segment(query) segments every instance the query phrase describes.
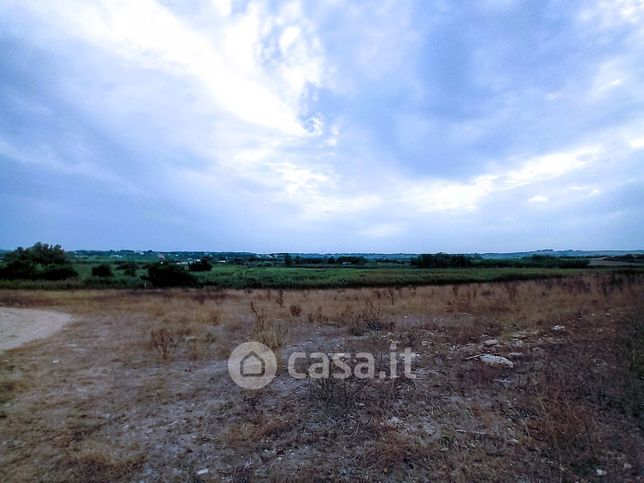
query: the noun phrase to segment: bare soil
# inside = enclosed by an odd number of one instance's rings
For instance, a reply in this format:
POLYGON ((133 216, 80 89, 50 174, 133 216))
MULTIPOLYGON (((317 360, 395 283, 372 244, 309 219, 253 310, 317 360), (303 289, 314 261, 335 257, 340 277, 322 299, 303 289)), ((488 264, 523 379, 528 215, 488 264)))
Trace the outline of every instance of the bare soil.
POLYGON ((8 349, 19 347, 31 341, 48 337, 60 330, 73 319, 70 314, 46 310, 39 310, 19 308, 12 308, 0 307, 0 353, 8 349))

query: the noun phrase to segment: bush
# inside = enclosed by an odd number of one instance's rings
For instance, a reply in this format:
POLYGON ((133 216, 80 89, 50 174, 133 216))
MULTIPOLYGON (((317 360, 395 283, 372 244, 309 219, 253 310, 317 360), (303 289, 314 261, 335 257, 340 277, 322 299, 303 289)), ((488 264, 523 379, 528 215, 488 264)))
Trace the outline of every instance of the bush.
POLYGON ((111 266, 108 264, 104 263, 93 267, 91 272, 93 277, 111 277, 113 276, 113 272, 111 266))
POLYGON ((135 277, 136 275, 137 264, 134 262, 120 262, 118 263, 117 264, 117 268, 122 271, 125 276, 135 277))
POLYGON ((210 271, 213 267, 210 261, 210 257, 204 257, 197 261, 193 262, 188 265, 189 270, 195 272, 205 272, 210 271))
POLYGON ((8 262, 4 267, 0 268, 0 278, 11 280, 32 279, 36 279, 36 265, 31 260, 19 259, 8 262))
POLYGON ((78 277, 78 274, 70 264, 52 264, 46 266, 42 269, 38 275, 38 278, 44 280, 49 280, 53 281, 58 280, 64 280, 72 278, 78 277))
POLYGON ((148 279, 154 286, 159 287, 186 286, 191 286, 196 284, 196 280, 194 276, 185 270, 184 268, 177 265, 165 263, 157 263, 149 266, 148 271, 148 279))

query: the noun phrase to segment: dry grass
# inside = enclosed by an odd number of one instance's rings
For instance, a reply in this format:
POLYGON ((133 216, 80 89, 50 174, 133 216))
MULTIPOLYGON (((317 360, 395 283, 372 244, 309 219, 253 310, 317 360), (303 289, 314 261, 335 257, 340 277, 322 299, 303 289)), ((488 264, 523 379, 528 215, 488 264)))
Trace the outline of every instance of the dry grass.
POLYGON ((251 335, 253 339, 264 344, 274 351, 283 347, 285 343, 288 332, 288 328, 282 323, 268 316, 264 308, 257 308, 252 300, 250 304, 250 309, 254 316, 255 320, 251 335))
POLYGON ((0 291, 0 304, 70 311, 77 321, 55 336, 3 354, 0 363, 0 436, 5 443, 0 458, 0 477, 3 481, 30 480, 119 481, 148 480, 185 481, 418 480, 592 480, 602 468, 611 480, 636 480, 643 472, 640 461, 644 451, 642 325, 644 277, 601 272, 579 278, 504 283, 374 289, 278 291, 258 290, 68 291, 0 291), (417 380, 388 380, 312 382, 292 380, 283 372, 264 390, 248 394, 229 380, 225 361, 232 347, 251 338, 267 343, 283 361, 292 351, 320 349, 324 352, 354 352, 364 350, 385 355, 391 343, 414 348, 417 380), (472 355, 491 353, 513 359, 514 369, 488 368, 472 355), (483 341, 497 338, 498 344, 487 348, 483 341))
POLYGON ((65 455, 59 466, 64 475, 66 481, 89 482, 108 482, 124 480, 143 465, 145 458, 142 454, 121 454, 113 447, 108 444, 91 441, 87 441, 76 451, 68 451, 65 455))

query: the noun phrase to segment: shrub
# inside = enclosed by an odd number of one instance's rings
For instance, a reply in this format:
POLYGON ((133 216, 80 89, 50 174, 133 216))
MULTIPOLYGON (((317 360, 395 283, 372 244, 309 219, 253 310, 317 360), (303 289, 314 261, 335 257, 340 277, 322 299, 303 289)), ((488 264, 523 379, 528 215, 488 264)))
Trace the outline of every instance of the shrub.
POLYGON ((210 261, 210 257, 204 257, 199 260, 191 263, 189 263, 188 267, 190 271, 199 272, 205 272, 210 271, 213 267, 210 261))
POLYGON ((302 307, 299 305, 293 304, 295 305, 290 305, 289 309, 292 316, 294 317, 298 317, 301 315, 302 311, 302 307))
POLYGON ((92 267, 92 276, 97 277, 111 277, 113 276, 113 272, 111 266, 108 264, 104 263, 99 265, 92 267))
POLYGON ((383 319, 382 309, 371 304, 368 304, 362 311, 354 313, 347 309, 341 316, 341 322, 348 325, 350 334, 352 335, 359 336, 369 331, 392 330, 395 324, 392 322, 385 322, 383 319))
POLYGON ((136 276, 136 272, 137 266, 135 262, 120 262, 116 265, 118 269, 122 270, 124 275, 133 277, 136 276))
POLYGON ((78 276, 78 274, 70 264, 51 264, 53 265, 48 265, 43 268, 38 275, 38 278, 45 280, 65 280, 70 278, 74 278, 78 276))
POLYGON ((177 343, 175 339, 172 335, 166 328, 161 328, 156 330, 151 330, 151 344, 154 349, 160 354, 163 360, 167 360, 169 357, 171 351, 176 347, 177 343))
POLYGON ((17 260, 13 260, 7 263, 4 267, 0 268, 0 278, 11 280, 32 279, 36 279, 36 265, 31 260, 19 259, 17 260))
POLYGON ((253 339, 264 344, 274 351, 284 346, 288 331, 287 327, 273 320, 269 319, 263 309, 258 309, 251 300, 250 309, 256 320, 252 332, 253 339))
POLYGON ((177 265, 165 263, 157 263, 149 266, 148 271, 148 279, 154 286, 159 287, 186 286, 190 286, 195 285, 196 281, 195 277, 183 268, 177 265))

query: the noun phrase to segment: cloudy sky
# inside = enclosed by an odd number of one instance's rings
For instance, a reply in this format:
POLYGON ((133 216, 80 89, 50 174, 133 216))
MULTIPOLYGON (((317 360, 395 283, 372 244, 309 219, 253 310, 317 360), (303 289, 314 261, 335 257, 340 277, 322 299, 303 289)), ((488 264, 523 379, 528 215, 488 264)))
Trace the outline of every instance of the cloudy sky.
POLYGON ((638 0, 347 1, 105 0, 0 0, 0 248, 11 248, 41 240, 69 248, 186 250, 448 252, 503 251, 538 249, 644 248, 644 2, 638 0))

